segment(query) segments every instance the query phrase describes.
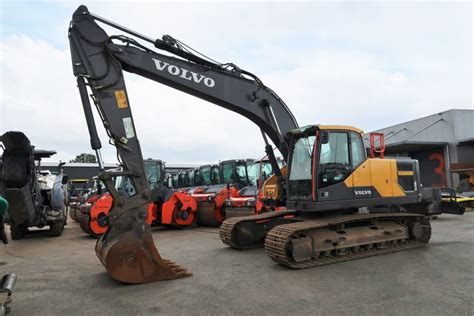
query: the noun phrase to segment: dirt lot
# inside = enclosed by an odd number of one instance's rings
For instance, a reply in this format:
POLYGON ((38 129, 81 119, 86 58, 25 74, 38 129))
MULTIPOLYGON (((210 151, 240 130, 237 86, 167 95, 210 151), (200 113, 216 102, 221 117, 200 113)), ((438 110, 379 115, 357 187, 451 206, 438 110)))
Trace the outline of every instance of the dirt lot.
POLYGON ((58 238, 36 235, 0 248, 0 273, 15 272, 19 275, 12 306, 12 315, 42 315, 103 314, 110 315, 153 314, 159 313, 185 315, 210 314, 301 314, 324 315, 330 314, 449 315, 474 315, 474 211, 460 217, 444 215, 433 221, 433 236, 429 247, 306 270, 292 271, 278 265, 268 259, 263 250, 238 251, 227 248, 218 240, 217 229, 201 228, 185 231, 155 229, 154 237, 162 255, 186 267, 194 273, 194 277, 143 285, 125 285, 117 283, 108 277, 93 251, 95 240, 84 235, 77 224, 70 223, 62 237, 58 238))

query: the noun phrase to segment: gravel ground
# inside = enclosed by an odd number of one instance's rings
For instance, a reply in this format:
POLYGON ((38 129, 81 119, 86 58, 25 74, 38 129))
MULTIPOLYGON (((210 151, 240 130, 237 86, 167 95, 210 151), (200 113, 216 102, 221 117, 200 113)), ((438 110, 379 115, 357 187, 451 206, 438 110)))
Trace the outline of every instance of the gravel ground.
POLYGON ((377 314, 400 315, 474 315, 474 211, 461 216, 444 215, 433 221, 433 237, 428 247, 305 270, 293 271, 277 265, 268 258, 262 249, 238 251, 227 248, 219 241, 217 228, 197 228, 185 231, 154 229, 154 238, 162 255, 186 267, 194 273, 193 277, 142 285, 123 285, 109 278, 94 253, 95 240, 86 236, 76 223, 69 223, 63 236, 58 238, 37 234, 0 248, 0 273, 14 272, 19 275, 12 303, 12 315, 56 315, 97 314, 112 315, 149 314, 188 315, 267 314, 356 315, 377 314))

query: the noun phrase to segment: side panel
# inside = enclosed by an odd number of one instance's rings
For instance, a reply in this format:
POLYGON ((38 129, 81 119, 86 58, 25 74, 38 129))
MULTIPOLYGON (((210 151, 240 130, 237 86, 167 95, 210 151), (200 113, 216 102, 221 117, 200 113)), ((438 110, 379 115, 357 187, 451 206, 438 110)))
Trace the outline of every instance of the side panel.
POLYGON ((351 208, 397 204, 401 205, 419 203, 419 198, 417 189, 419 185, 408 183, 417 181, 418 173, 416 166, 416 161, 411 160, 403 161, 392 159, 371 159, 365 161, 349 176, 343 182, 318 190, 318 202, 306 201, 296 201, 288 200, 287 205, 288 209, 294 209, 300 212, 318 212, 334 210, 339 210, 351 208), (404 179, 407 183, 403 184, 408 188, 412 186, 416 189, 404 191, 399 184, 399 179, 404 179), (353 198, 351 199, 344 194, 345 190, 351 186, 353 190, 353 198), (328 196, 323 198, 320 194, 327 190, 328 196), (333 201, 329 198, 334 192, 337 197, 333 201))
POLYGON ((368 187, 373 187, 381 197, 404 196, 403 192, 398 188, 396 161, 389 159, 374 159, 370 158, 360 165, 344 182, 348 186, 353 185, 355 198, 361 198, 366 197, 365 194, 359 194, 359 191, 368 187))
POLYGON ((390 169, 391 173, 390 177, 390 181, 392 192, 392 196, 397 197, 406 196, 405 192, 402 189, 399 184, 399 176, 403 176, 403 175, 407 176, 407 174, 402 172, 401 174, 398 173, 397 162, 396 160, 392 159, 390 159, 390 169))

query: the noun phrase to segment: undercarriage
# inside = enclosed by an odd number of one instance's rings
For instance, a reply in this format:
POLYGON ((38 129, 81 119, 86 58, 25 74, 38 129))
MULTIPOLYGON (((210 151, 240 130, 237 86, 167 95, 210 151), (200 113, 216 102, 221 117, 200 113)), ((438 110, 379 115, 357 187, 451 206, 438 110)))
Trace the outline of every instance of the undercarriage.
POLYGON ((220 238, 226 244, 235 249, 244 249, 264 247, 267 254, 271 259, 289 268, 300 269, 319 266, 409 249, 421 247, 427 244, 431 236, 431 225, 427 218, 421 214, 401 213, 369 214, 330 215, 317 218, 304 218, 295 211, 283 211, 266 214, 226 219, 220 229, 220 238))

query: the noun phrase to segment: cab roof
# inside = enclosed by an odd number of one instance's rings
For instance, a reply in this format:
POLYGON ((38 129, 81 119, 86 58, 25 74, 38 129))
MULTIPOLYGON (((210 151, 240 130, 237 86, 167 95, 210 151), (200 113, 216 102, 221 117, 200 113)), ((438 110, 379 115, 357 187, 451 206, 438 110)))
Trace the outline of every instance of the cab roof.
POLYGON ((287 136, 300 137, 304 135, 315 135, 317 129, 318 130, 332 130, 347 131, 351 131, 355 132, 359 134, 363 134, 363 131, 357 127, 344 125, 308 125, 299 128, 288 131, 287 136))
POLYGON ((353 126, 343 125, 320 125, 317 127, 321 130, 343 130, 352 131, 361 134, 363 134, 363 130, 353 126))

